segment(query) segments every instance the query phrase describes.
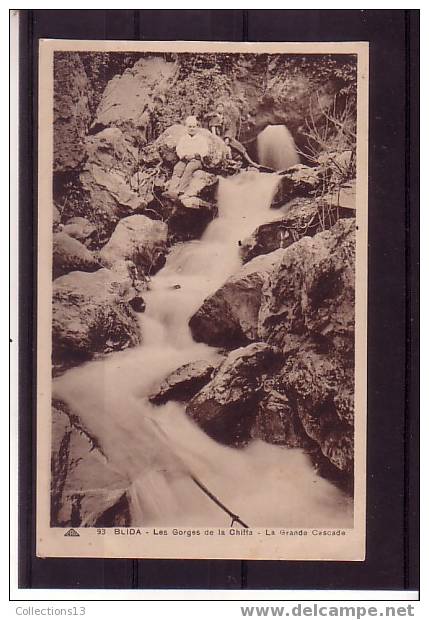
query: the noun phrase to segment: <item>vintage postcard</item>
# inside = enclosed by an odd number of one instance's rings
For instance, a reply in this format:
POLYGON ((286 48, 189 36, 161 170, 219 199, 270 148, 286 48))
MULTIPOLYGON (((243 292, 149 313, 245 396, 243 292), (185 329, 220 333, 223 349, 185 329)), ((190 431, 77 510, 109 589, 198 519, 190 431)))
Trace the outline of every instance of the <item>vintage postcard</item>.
POLYGON ((42 557, 283 559, 296 560, 361 560, 365 559, 366 407, 368 43, 245 43, 135 42, 44 40, 40 42, 39 97, 37 488, 37 554, 42 557))

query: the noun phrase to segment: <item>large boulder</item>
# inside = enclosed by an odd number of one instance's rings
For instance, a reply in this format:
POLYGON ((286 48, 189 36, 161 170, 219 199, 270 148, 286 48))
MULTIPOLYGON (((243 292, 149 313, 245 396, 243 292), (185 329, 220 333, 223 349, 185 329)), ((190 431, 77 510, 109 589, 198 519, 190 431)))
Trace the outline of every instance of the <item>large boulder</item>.
POLYGON ((170 87, 172 82, 177 76, 178 67, 177 63, 167 61, 160 55, 159 57, 141 58, 130 68, 126 69, 122 75, 116 75, 107 85, 97 110, 93 125, 95 127, 118 127, 132 139, 138 137, 144 140, 147 136, 147 124, 150 119, 146 109, 157 99, 162 99, 170 87))
POLYGON ((242 445, 249 441, 260 401, 266 396, 264 385, 266 379, 272 376, 278 369, 282 361, 282 356, 278 351, 263 343, 254 343, 243 348, 237 349, 231 352, 220 366, 213 379, 202 388, 187 405, 186 412, 194 420, 212 437, 218 441, 229 444, 242 445))
POLYGON ((120 220, 107 244, 99 251, 100 259, 106 267, 111 267, 118 262, 129 260, 134 263, 140 275, 154 273, 165 261, 165 254, 167 250, 167 226, 164 222, 153 220, 143 215, 134 215, 120 220))
POLYGON ((140 334, 138 322, 129 302, 135 298, 138 293, 135 289, 131 278, 104 268, 92 273, 76 271, 57 278, 53 284, 52 331, 52 354, 54 368, 57 372, 91 358, 96 354, 119 350, 139 344, 140 334))
POLYGON ((302 164, 296 164, 288 169, 280 175, 280 181, 275 195, 273 199, 273 205, 284 204, 284 203, 298 197, 306 197, 315 193, 322 185, 325 169, 321 166, 312 167, 302 164))
POLYGON ((341 472, 352 475, 354 458, 353 445, 354 441, 354 398, 353 394, 354 378, 353 368, 350 364, 342 363, 337 355, 321 353, 308 345, 288 358, 278 377, 280 389, 294 405, 294 415, 298 417, 302 429, 307 437, 319 446, 321 454, 341 472))
POLYGON ((98 241, 100 245, 106 242, 120 218, 137 213, 141 213, 150 203, 153 199, 153 195, 143 183, 144 174, 140 170, 139 153, 137 149, 118 127, 109 127, 93 135, 87 136, 85 142, 87 160, 81 173, 79 179, 86 201, 86 209, 85 214, 92 224, 96 226, 98 241))
POLYGON ((90 244, 96 232, 96 227, 92 224, 91 224, 87 218, 77 216, 69 219, 65 224, 61 225, 61 231, 80 242, 87 246, 90 244))
POLYGON ((224 285, 208 298, 191 318, 189 323, 194 339, 199 342, 201 341, 213 346, 232 348, 258 340, 258 317, 262 299, 262 292, 264 283, 276 266, 282 259, 285 250, 281 249, 269 254, 255 258, 244 266, 235 274, 228 279, 224 285))
POLYGON ((171 400, 186 402, 190 400, 196 393, 200 391, 205 384, 209 382, 215 369, 215 364, 203 360, 198 360, 184 365, 169 374, 161 384, 156 392, 150 398, 151 402, 158 405, 163 404, 171 400))
POLYGON ((355 321, 354 317, 355 261, 355 223, 353 219, 340 219, 331 229, 317 234, 313 238, 305 237, 288 248, 268 280, 264 283, 258 330, 259 336, 271 344, 281 348, 287 359, 276 380, 276 388, 293 406, 295 429, 297 419, 308 440, 314 442, 320 452, 336 470, 351 478, 353 471, 354 378, 354 349, 355 321))
POLYGON ((86 158, 85 138, 91 117, 89 106, 89 99, 91 88, 81 59, 78 53, 64 52, 55 52, 54 57, 54 77, 55 85, 54 92, 53 115, 54 129, 53 133, 54 147, 53 168, 54 172, 68 172, 80 167, 86 158))
MULTIPOLYGON (((90 192, 92 205, 95 209, 99 201, 97 197, 100 190, 105 193, 107 192, 113 200, 113 204, 117 207, 118 215, 123 215, 144 208, 147 204, 131 187, 122 173, 118 171, 111 170, 107 170, 95 164, 88 164, 85 169, 85 172, 81 175, 81 179, 86 190, 90 192)), ((102 199, 100 205, 104 203, 102 199)))
POLYGON ((184 194, 181 196, 181 201, 184 206, 190 208, 194 208, 198 207, 198 201, 191 199, 210 200, 214 200, 216 196, 216 192, 218 183, 218 177, 215 175, 203 170, 196 170, 193 174, 184 194))
POLYGON ((82 428, 75 416, 71 416, 66 406, 60 401, 54 401, 52 409, 51 462, 51 527, 79 527, 86 526, 101 527, 130 526, 130 506, 127 491, 130 482, 110 466, 108 461, 94 441, 82 428))
POLYGON ((355 233, 355 219, 341 219, 330 229, 319 233, 313 237, 305 237, 284 250, 282 258, 264 284, 258 331, 260 337, 286 351, 294 348, 303 341, 303 336, 313 338, 319 345, 329 349, 340 350, 352 359, 354 347, 355 233))
POLYGON ((88 136, 85 138, 85 145, 89 162, 98 166, 107 171, 117 170, 124 175, 131 176, 136 169, 138 164, 138 149, 128 140, 120 129, 116 127, 109 127, 99 132, 88 136))
POLYGON ((296 198, 289 203, 286 213, 273 221, 261 225, 248 237, 241 242, 240 253, 244 263, 261 254, 267 254, 281 248, 286 248, 305 236, 313 236, 317 233, 332 227, 339 218, 353 217, 353 210, 331 205, 324 200, 313 198, 296 198))
POLYGON ((59 232, 53 234, 53 277, 56 278, 72 271, 81 271, 92 272, 101 268, 101 264, 91 251, 84 245, 64 232, 59 232))
MULTIPOLYGON (((174 165, 178 160, 176 149, 178 143, 181 138, 187 134, 186 126, 179 124, 174 124, 163 132, 157 139, 155 145, 162 160, 170 165, 174 165)), ((199 128, 199 132, 205 136, 209 144, 209 152, 204 161, 205 166, 209 169, 217 169, 228 157, 229 152, 228 148, 222 139, 212 133, 208 130, 203 128, 199 128)))
POLYGON ((80 175, 80 181, 84 192, 87 198, 87 207, 85 211, 85 215, 97 229, 97 236, 99 245, 106 243, 119 220, 124 217, 145 209, 148 204, 147 199, 132 189, 124 174, 115 170, 109 171, 94 163, 88 163, 80 175))
POLYGON ((218 177, 215 175, 203 170, 197 170, 193 175, 187 188, 186 192, 177 199, 172 199, 165 196, 162 198, 165 208, 170 210, 165 212, 165 218, 168 223, 169 237, 171 242, 183 241, 200 238, 206 227, 214 218, 218 212, 216 200, 216 194, 218 182, 218 177))

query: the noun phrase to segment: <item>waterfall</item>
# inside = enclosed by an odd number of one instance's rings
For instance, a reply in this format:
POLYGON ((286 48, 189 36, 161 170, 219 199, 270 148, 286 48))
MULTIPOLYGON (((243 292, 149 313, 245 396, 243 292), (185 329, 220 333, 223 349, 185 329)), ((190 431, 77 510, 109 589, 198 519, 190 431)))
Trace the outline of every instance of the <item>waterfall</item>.
POLYGON ((257 148, 259 161, 262 165, 267 166, 275 170, 284 170, 296 164, 300 163, 300 159, 296 149, 292 135, 285 125, 269 125, 257 136, 257 148))
POLYGON ((219 351, 204 344, 194 342, 188 324, 189 319, 207 296, 211 294, 240 267, 238 240, 248 236, 258 225, 274 219, 270 205, 278 180, 277 175, 243 172, 235 177, 220 180, 218 192, 219 217, 209 224, 201 240, 177 244, 172 248, 164 268, 152 279, 150 291, 145 295, 146 311, 141 317, 142 345, 69 370, 54 382, 54 395, 65 401, 81 419, 84 427, 95 437, 110 466, 129 481, 128 492, 131 502, 132 525, 185 526, 227 525, 226 516, 194 483, 191 476, 197 477, 225 504, 251 526, 330 527, 351 524, 351 509, 347 499, 332 485, 315 474, 309 459, 301 450, 284 448, 257 441, 240 450, 220 445, 211 439, 188 418, 182 405, 172 402, 156 408, 147 398, 171 371, 186 363, 197 360, 217 360, 219 351))

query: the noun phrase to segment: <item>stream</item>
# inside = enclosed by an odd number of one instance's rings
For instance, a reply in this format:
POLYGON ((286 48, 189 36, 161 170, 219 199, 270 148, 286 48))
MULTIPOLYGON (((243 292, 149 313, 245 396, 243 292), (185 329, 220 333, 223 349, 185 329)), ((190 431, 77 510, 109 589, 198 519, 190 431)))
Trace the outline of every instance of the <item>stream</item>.
POLYGON ((165 267, 153 277, 149 291, 145 294, 146 312, 140 316, 143 345, 135 348, 115 353, 72 369, 54 381, 54 395, 67 403, 79 416, 90 435, 95 437, 110 466, 129 481, 128 493, 131 501, 131 526, 228 526, 230 522, 227 515, 193 482, 195 476, 232 511, 252 527, 350 527, 353 523, 351 500, 333 485, 316 474, 308 456, 301 450, 270 445, 258 440, 243 449, 225 447, 212 440, 187 417, 183 405, 173 402, 158 407, 150 404, 148 398, 171 371, 191 361, 220 359, 217 349, 193 341, 187 322, 207 296, 215 292, 241 266, 238 243, 262 224, 282 214, 269 209, 278 181, 278 175, 247 171, 233 177, 220 179, 218 193, 219 217, 211 222, 200 240, 177 244, 170 250, 165 267))

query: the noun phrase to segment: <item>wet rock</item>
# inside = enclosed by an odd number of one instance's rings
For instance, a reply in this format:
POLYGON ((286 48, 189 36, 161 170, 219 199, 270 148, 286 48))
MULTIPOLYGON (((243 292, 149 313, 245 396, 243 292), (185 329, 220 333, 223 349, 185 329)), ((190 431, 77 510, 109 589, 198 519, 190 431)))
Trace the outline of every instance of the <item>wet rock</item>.
POLYGON ((96 227, 90 223, 88 219, 83 217, 73 217, 68 220, 65 224, 61 225, 61 230, 68 235, 79 241, 85 245, 89 245, 90 242, 96 231, 96 227))
POLYGON ((58 232, 53 235, 53 277, 56 278, 72 271, 81 271, 92 272, 101 268, 101 264, 91 251, 90 251, 81 243, 64 232, 58 232))
POLYGON ((282 257, 285 250, 281 249, 264 256, 257 257, 245 265, 211 296, 206 299, 203 304, 191 318, 189 323, 194 339, 198 342, 204 342, 212 346, 232 348, 244 345, 259 339, 258 334, 258 317, 262 299, 262 292, 264 283, 282 257))
POLYGON ((286 250, 281 261, 264 284, 258 331, 260 337, 283 350, 288 359, 276 379, 276 389, 287 398, 308 439, 316 444, 320 452, 337 470, 350 477, 353 471, 354 377, 354 261, 355 244, 354 219, 341 219, 329 230, 319 233, 312 238, 306 237, 292 245, 286 250))
POLYGON ((354 380, 352 366, 341 361, 336 353, 326 354, 319 353, 311 346, 307 346, 288 359, 280 374, 282 389, 292 403, 307 437, 316 442, 322 453, 337 469, 349 474, 353 472, 353 440, 354 400, 351 392, 354 380))
POLYGON ((202 170, 198 170, 193 175, 185 193, 176 200, 164 196, 162 197, 163 203, 171 208, 166 218, 169 230, 169 237, 171 242, 184 241, 200 238, 206 227, 216 216, 218 211, 216 200, 216 194, 218 182, 217 176, 202 170))
POLYGON ((167 226, 164 222, 153 220, 143 215, 134 215, 120 220, 107 244, 100 251, 100 259, 104 265, 111 267, 118 261, 131 260, 135 265, 139 275, 153 273, 165 263, 165 254, 167 250, 167 226))
POLYGON ((228 444, 241 445, 249 441, 257 412, 259 403, 266 394, 264 387, 265 380, 277 371, 282 361, 282 356, 278 351, 263 343, 254 343, 244 348, 238 349, 231 352, 220 366, 213 379, 202 388, 187 405, 186 412, 208 434, 216 440, 228 444))
POLYGON ((174 400, 184 402, 188 401, 208 383, 215 369, 215 365, 203 360, 187 363, 174 371, 163 381, 155 394, 150 397, 151 402, 158 405, 163 404, 170 400, 174 400))
POLYGON ((196 170, 193 174, 184 194, 181 200, 185 205, 184 200, 188 198, 199 198, 205 200, 215 200, 218 181, 217 176, 206 171, 202 170, 196 170))
POLYGON ((54 401, 52 411, 51 472, 51 527, 70 527, 97 526, 101 527, 126 526, 130 524, 130 513, 127 492, 128 481, 110 467, 106 458, 92 439, 80 425, 78 419, 71 415, 67 407, 59 401, 54 401))
POLYGON ((271 222, 260 226, 248 237, 241 242, 240 253, 244 263, 261 254, 266 254, 281 248, 286 248, 305 236, 313 236, 319 232, 331 228, 339 218, 345 218, 354 216, 354 212, 349 209, 329 205, 325 200, 296 198, 289 205, 285 214, 271 222))
POLYGON ((132 309, 136 312, 142 313, 145 312, 146 308, 146 304, 144 300, 141 296, 137 296, 132 299, 129 302, 132 309))
POLYGON ((277 191, 273 201, 274 204, 282 204, 297 197, 305 197, 313 194, 321 185, 323 181, 323 171, 322 167, 312 167, 301 164, 297 164, 289 168, 281 176, 277 191))
POLYGON ((54 153, 53 166, 54 172, 59 172, 69 171, 80 167, 86 158, 85 137, 90 121, 89 96, 91 92, 91 87, 79 54, 68 52, 57 52, 54 57, 54 77, 56 86, 54 92, 54 153))
MULTIPOLYGON (((283 391, 277 391, 274 386, 271 390, 267 384, 265 388, 268 392, 264 399, 260 402, 258 408, 254 423, 251 430, 251 436, 256 439, 260 439, 269 443, 287 446, 293 448, 309 448, 311 445, 293 405, 283 391)), ((271 379, 272 384, 275 384, 275 379, 271 379)))
POLYGON ((106 353, 136 345, 140 340, 139 326, 135 315, 128 302, 136 296, 136 290, 130 277, 103 268, 93 273, 75 271, 56 279, 53 284, 53 309, 52 324, 53 346, 53 364, 57 372, 91 358, 98 353, 106 353))
POLYGON ((319 233, 312 238, 305 237, 284 250, 282 258, 264 284, 263 299, 259 316, 259 336, 286 351, 303 342, 303 336, 313 338, 320 348, 340 350, 346 356, 353 357, 354 329, 354 305, 355 223, 354 219, 341 219, 329 230, 319 233))

